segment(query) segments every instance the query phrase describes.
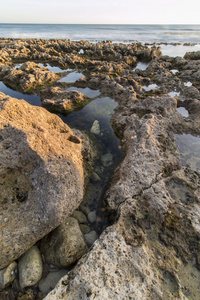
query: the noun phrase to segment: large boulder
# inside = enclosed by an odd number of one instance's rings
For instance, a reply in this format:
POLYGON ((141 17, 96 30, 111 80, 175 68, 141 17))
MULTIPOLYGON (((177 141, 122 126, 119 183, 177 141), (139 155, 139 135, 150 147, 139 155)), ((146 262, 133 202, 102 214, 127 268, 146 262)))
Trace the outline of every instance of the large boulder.
POLYGON ((83 173, 82 141, 74 135, 70 128, 57 116, 48 112, 43 108, 32 106, 25 101, 12 98, 0 93, 0 204, 1 208, 0 219, 1 240, 0 241, 0 268, 3 268, 23 254, 27 250, 38 240, 62 223, 68 215, 71 215, 81 202, 83 195, 84 176, 83 173))

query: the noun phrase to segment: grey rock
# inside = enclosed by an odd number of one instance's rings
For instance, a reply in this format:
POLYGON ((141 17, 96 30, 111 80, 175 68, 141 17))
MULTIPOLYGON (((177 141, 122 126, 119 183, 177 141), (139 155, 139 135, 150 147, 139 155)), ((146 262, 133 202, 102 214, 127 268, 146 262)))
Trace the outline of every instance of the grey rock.
POLYGON ((20 286, 22 289, 26 287, 35 285, 39 282, 42 276, 43 266, 41 255, 39 249, 36 247, 38 246, 34 246, 30 249, 29 249, 19 261, 18 267, 19 269, 19 280, 20 286))
POLYGON ((88 214, 87 218, 88 217, 89 222, 94 223, 96 220, 96 211, 92 211, 88 214))
POLYGON ((91 247, 97 239, 98 237, 97 233, 95 232, 97 231, 92 230, 94 231, 91 231, 88 233, 84 235, 85 240, 88 246, 91 247))
POLYGON ((41 244, 41 251, 44 255, 47 262, 54 265, 62 267, 69 267, 84 255, 88 250, 84 240, 83 235, 81 231, 77 220, 71 217, 70 217, 65 220, 65 222, 48 235, 42 239, 41 244))
POLYGON ((61 269, 61 270, 53 272, 50 272, 46 277, 41 279, 38 285, 39 288, 41 292, 45 294, 49 293, 52 289, 54 289, 59 280, 68 273, 68 271, 64 269, 61 269))

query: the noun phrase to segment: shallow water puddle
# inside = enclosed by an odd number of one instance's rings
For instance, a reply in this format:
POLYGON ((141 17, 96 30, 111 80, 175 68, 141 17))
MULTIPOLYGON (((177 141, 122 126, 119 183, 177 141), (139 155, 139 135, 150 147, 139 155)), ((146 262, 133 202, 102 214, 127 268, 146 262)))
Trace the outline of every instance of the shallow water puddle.
POLYGON ((175 143, 180 154, 180 161, 182 166, 189 166, 192 170, 199 171, 200 171, 200 137, 197 137, 190 134, 183 134, 181 135, 175 134, 175 143))
POLYGON ((167 182, 167 187, 171 197, 178 203, 182 203, 186 205, 190 204, 195 201, 194 196, 192 190, 184 185, 180 183, 176 182, 172 180, 168 184, 167 182))
POLYGON ((84 76, 83 74, 75 71, 73 72, 72 72, 60 79, 59 82, 63 82, 72 83, 84 76))
POLYGON ((111 125, 110 120, 116 106, 117 106, 117 102, 108 97, 101 97, 103 98, 98 98, 92 101, 81 110, 72 112, 66 117, 60 116, 69 126, 88 132, 90 136, 93 136, 98 143, 99 152, 98 153, 99 156, 91 177, 83 203, 87 203, 90 211, 88 215, 88 220, 90 220, 90 215, 95 215, 95 220, 91 222, 90 228, 99 235, 109 222, 102 212, 102 199, 114 170, 122 160, 122 153, 119 139, 116 136, 111 125))
POLYGON ((119 150, 120 140, 116 136, 110 123, 111 116, 114 112, 114 110, 118 104, 117 102, 112 99, 108 97, 101 97, 103 98, 98 98, 94 100, 85 106, 82 110, 78 111, 74 111, 65 117, 61 117, 67 124, 77 128, 78 129, 83 130, 90 131, 93 124, 95 120, 99 122, 100 133, 95 135, 95 136, 101 143, 104 147, 104 153, 111 152, 115 157, 115 153, 117 150, 117 158, 121 151, 119 150))
POLYGON ((58 73, 66 71, 71 71, 71 69, 66 69, 68 70, 61 69, 60 67, 54 66, 49 65, 51 64, 45 63, 39 63, 39 66, 47 68, 49 71, 54 71, 52 72, 58 73))
MULTIPOLYGON (((56 66, 52 66, 48 63, 39 63, 37 64, 41 67, 47 68, 50 71, 52 71, 56 73, 64 72, 68 71, 72 71, 72 69, 61 69, 60 67, 56 66)), ((22 63, 18 64, 17 64, 12 68, 14 69, 18 69, 24 64, 22 63)))
POLYGON ((149 63, 139 62, 138 62, 136 66, 133 70, 134 72, 136 69, 145 70, 146 70, 147 66, 148 68, 149 63))
POLYGON ((3 82, 0 82, 0 92, 4 93, 6 95, 10 95, 8 96, 13 97, 19 99, 23 99, 27 101, 28 103, 36 106, 40 106, 41 105, 41 101, 39 96, 35 95, 30 95, 21 93, 17 91, 12 90, 12 89, 7 87, 3 82))
POLYGON ((159 86, 156 84, 151 84, 147 86, 142 86, 145 91, 149 91, 155 89, 159 89, 159 86))
POLYGON ((188 117, 189 115, 188 110, 185 109, 185 107, 178 107, 177 110, 183 117, 188 117))
POLYGON ((98 90, 93 90, 87 87, 85 88, 70 87, 66 89, 69 91, 71 91, 75 90, 80 92, 84 95, 90 98, 94 98, 100 95, 100 91, 98 90))
POLYGON ((180 92, 172 91, 173 92, 169 92, 168 95, 172 97, 177 97, 175 96, 179 97, 180 96, 180 92))
POLYGON ((171 69, 173 70, 170 70, 174 75, 180 71, 176 69, 171 69))
POLYGON ((184 86, 187 87, 191 87, 192 85, 192 84, 189 80, 188 82, 184 82, 184 86))
POLYGON ((198 51, 200 50, 200 46, 199 44, 195 45, 191 45, 187 46, 183 45, 169 45, 171 44, 166 45, 162 44, 161 46, 160 44, 161 50, 163 55, 174 56, 172 57, 180 56, 182 57, 187 53, 185 52, 198 51))

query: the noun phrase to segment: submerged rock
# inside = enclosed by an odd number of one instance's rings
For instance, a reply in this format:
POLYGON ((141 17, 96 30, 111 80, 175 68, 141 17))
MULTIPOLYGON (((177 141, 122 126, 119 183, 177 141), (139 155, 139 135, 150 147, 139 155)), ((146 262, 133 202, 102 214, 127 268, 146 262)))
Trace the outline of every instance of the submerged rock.
POLYGON ((98 120, 95 120, 92 125, 91 130, 90 128, 91 133, 98 135, 100 134, 100 125, 98 120))
POLYGON ((62 122, 60 118, 48 112, 43 108, 35 107, 22 100, 11 98, 0 93, 0 180, 1 190, 0 194, 1 216, 1 233, 0 250, 1 254, 0 261, 0 268, 3 268, 20 256, 47 233, 51 231, 65 220, 66 216, 70 215, 78 206, 82 200, 84 180, 83 171, 82 144, 81 140, 75 136, 68 126, 62 122))
POLYGON ((89 247, 91 247, 96 240, 97 240, 98 236, 95 230, 94 230, 90 231, 91 232, 85 234, 84 237, 86 242, 89 247))
POLYGON ((68 272, 67 270, 61 269, 61 270, 53 272, 50 272, 46 277, 41 279, 38 285, 39 288, 42 293, 46 294, 52 290, 53 289, 54 289, 59 280, 67 274, 68 272))

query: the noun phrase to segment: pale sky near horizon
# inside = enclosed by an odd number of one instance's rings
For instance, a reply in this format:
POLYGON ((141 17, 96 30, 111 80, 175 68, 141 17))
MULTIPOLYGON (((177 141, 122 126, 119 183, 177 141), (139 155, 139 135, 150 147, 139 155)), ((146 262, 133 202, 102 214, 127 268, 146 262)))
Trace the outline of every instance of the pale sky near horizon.
POLYGON ((200 24, 200 1, 196 0, 123 0, 44 0, 0 0, 0 23, 49 23, 72 24, 200 24))

